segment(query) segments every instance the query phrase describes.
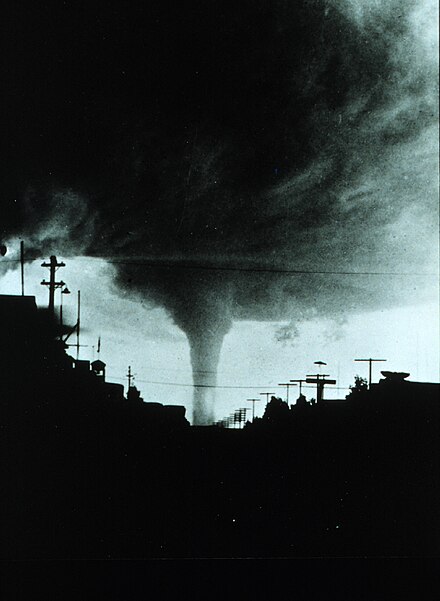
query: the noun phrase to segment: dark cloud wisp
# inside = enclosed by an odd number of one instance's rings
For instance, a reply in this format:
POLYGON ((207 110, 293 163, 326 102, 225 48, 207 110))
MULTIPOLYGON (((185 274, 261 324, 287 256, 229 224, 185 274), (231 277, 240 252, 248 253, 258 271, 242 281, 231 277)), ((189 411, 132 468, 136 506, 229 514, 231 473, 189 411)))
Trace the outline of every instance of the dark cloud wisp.
MULTIPOLYGON (((414 15, 412 2, 394 2, 395 10, 370 11, 357 20, 341 3, 325 1, 248 0, 231 6, 224 1, 127 2, 113 1, 104 3, 39 3, 24 10, 12 4, 8 9, 2 78, 6 93, 2 124, 6 176, 3 181, 4 235, 35 236, 56 251, 58 226, 60 245, 83 254, 209 265, 280 266, 313 270, 397 270, 403 266, 398 240, 389 229, 418 198, 433 193, 424 174, 432 163, 419 151, 423 135, 435 120, 432 68, 420 58, 413 27, 414 15), (62 221, 66 195, 81 208, 71 228, 62 221), (53 234, 45 237, 40 223, 49 217, 53 234), (406 169, 412 177, 413 187, 401 185, 406 169)), ((234 319, 292 319, 310 312, 329 314, 396 301, 399 287, 368 279, 361 282, 348 278, 292 277, 279 274, 225 272, 122 265, 119 283, 165 307, 189 338, 194 371, 215 372, 223 337, 234 319)), ((196 421, 209 420, 212 416, 200 391, 196 391, 196 421)), ((424 245, 404 256, 422 265, 424 245)))

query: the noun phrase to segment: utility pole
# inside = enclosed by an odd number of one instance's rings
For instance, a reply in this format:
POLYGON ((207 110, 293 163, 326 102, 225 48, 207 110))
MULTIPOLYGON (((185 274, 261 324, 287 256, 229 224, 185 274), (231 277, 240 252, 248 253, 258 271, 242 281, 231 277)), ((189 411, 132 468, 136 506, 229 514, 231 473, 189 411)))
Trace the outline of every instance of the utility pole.
POLYGON ((241 425, 245 422, 246 416, 247 408, 241 408, 236 410, 235 410, 233 414, 232 413, 234 423, 234 427, 235 429, 235 424, 238 423, 238 428, 241 429, 241 425))
POLYGON ((306 382, 306 379, 293 379, 295 380, 290 380, 290 382, 295 382, 299 383, 299 394, 301 397, 302 391, 302 384, 306 382))
POLYGON ((43 267, 48 267, 50 270, 50 279, 47 283, 44 279, 41 284, 49 287, 49 303, 48 307, 51 315, 53 316, 54 312, 54 302, 55 290, 65 285, 63 281, 57 282, 55 280, 55 274, 57 269, 65 266, 65 263, 63 262, 58 263, 55 255, 50 257, 50 262, 48 263, 45 262, 40 265, 43 267))
POLYGON ((131 371, 131 366, 128 366, 127 381, 128 379, 128 391, 130 390, 131 386, 132 379, 134 378, 131 371))
POLYGON ((262 400, 260 399, 248 399, 246 400, 252 402, 252 420, 254 423, 255 415, 255 402, 262 400))
POLYGON ((324 392, 324 386, 330 384, 336 384, 336 380, 328 380, 324 379, 330 374, 316 374, 312 375, 308 375, 306 379, 306 383, 315 383, 317 386, 317 397, 316 401, 318 403, 323 400, 324 392))
POLYGON ((358 362, 368 362, 369 364, 369 389, 371 389, 372 377, 372 363, 375 362, 384 362, 388 361, 385 359, 381 359, 369 358, 367 359, 356 359, 353 361, 358 362))
POLYGON ((280 383, 277 385, 282 386, 286 386, 286 401, 288 405, 289 403, 289 389, 291 386, 295 386, 298 385, 293 383, 287 382, 289 383, 280 383))
POLYGON ((72 327, 70 331, 63 340, 67 347, 76 347, 77 352, 77 356, 76 360, 79 361, 79 351, 80 347, 85 347, 89 346, 80 344, 80 290, 77 293, 77 320, 76 324, 72 327), (77 338, 75 344, 67 344, 67 340, 71 337, 70 336, 75 333, 77 338))
POLYGON ((266 405, 267 407, 269 400, 268 402, 269 396, 270 395, 276 394, 273 392, 260 392, 260 395, 265 395, 266 397, 266 405))
POLYGON ((21 273, 21 291, 23 297, 24 295, 24 242, 20 240, 20 253, 21 273))
POLYGON ((63 295, 65 295, 70 294, 70 290, 66 287, 62 289, 61 293, 60 312, 60 338, 62 341, 63 333, 63 295))
POLYGON ((80 292, 78 289, 77 296, 77 323, 76 332, 77 336, 76 340, 77 356, 77 360, 79 360, 79 349, 81 345, 80 344, 80 292))
POLYGON ((241 428, 241 424, 244 424, 246 420, 246 414, 248 409, 246 408, 241 408, 237 411, 239 411, 239 423, 241 428))

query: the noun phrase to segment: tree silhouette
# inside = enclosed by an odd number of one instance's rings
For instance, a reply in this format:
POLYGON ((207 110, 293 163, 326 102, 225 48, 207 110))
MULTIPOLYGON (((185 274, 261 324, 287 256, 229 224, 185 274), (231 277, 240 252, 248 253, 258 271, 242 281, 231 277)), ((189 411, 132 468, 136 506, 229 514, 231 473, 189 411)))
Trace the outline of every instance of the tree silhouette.
POLYGON ((358 398, 363 395, 368 391, 368 384, 366 379, 356 374, 354 385, 350 385, 350 393, 346 397, 347 400, 358 398))
POLYGON ((289 417, 289 408, 287 404, 280 398, 273 396, 267 405, 264 414, 263 419, 267 421, 277 423, 286 419, 289 417))

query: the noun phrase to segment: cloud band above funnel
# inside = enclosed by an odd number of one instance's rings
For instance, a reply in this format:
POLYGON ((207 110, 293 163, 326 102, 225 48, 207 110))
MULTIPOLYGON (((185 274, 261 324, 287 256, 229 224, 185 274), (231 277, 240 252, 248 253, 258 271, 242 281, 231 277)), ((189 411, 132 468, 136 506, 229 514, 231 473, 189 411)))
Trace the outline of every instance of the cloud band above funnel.
MULTIPOLYGON (((56 252, 68 242, 71 252, 117 257, 144 256, 222 264, 232 258, 241 265, 261 264, 316 271, 399 271, 405 264, 411 271, 429 267, 435 192, 436 93, 435 48, 422 43, 433 3, 397 1, 362 9, 356 2, 252 0, 232 4, 226 1, 132 2, 112 1, 100 6, 85 2, 80 12, 68 3, 36 3, 25 13, 12 3, 6 8, 4 66, 2 74, 3 89, 11 91, 0 117, 6 147, 2 188, 4 239, 14 234, 36 236, 35 244, 56 252), (74 206, 80 197, 87 212, 72 221, 63 210, 66 194, 74 206)), ((222 340, 233 319, 290 319, 312 310, 333 313, 403 301, 400 285, 319 276, 291 279, 280 274, 190 273, 135 268, 131 278, 124 265, 119 284, 141 292, 167 308, 192 343, 192 359, 200 369, 203 355, 213 368, 222 340), (196 353, 210 329, 212 352, 196 353)))

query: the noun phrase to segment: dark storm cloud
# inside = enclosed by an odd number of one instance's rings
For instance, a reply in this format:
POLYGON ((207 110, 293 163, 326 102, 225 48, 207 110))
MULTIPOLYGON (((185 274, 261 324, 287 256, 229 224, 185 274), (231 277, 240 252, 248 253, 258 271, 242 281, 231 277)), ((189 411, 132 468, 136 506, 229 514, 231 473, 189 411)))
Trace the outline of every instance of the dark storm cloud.
MULTIPOLYGON (((56 235, 45 237, 41 222, 49 217, 53 233, 59 228, 59 243, 87 254, 209 265, 270 266, 317 271, 402 269, 402 256, 418 265, 425 251, 423 244, 405 255, 391 228, 420 197, 428 198, 423 217, 429 210, 431 187, 422 174, 432 165, 422 151, 424 133, 434 121, 433 74, 429 57, 421 55, 414 33, 415 18, 411 2, 392 2, 380 9, 358 12, 353 2, 259 0, 237 2, 163 2, 41 3, 28 9, 9 7, 3 87, 8 92, 2 117, 7 145, 5 159, 8 176, 4 179, 5 233, 39 234, 40 245, 56 246, 56 235), (93 218, 93 238, 82 209, 73 221, 54 209, 54 190, 69 197, 93 218)), ((398 287, 377 280, 278 274, 122 266, 119 283, 166 307, 189 338, 194 370, 215 372, 222 340, 234 319, 291 319, 300 314, 322 313, 330 315, 397 301, 398 287)), ((214 374, 204 382, 215 384, 214 374)))

